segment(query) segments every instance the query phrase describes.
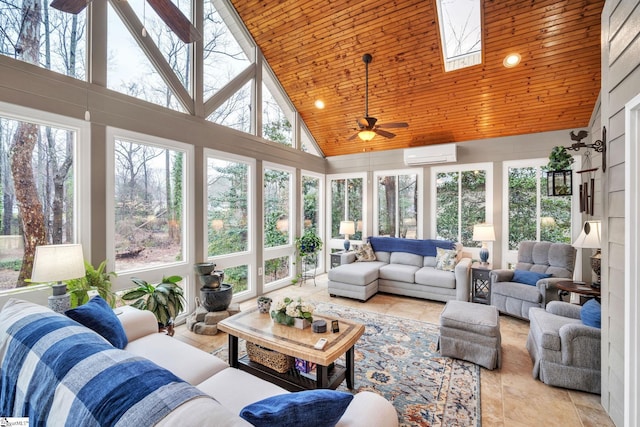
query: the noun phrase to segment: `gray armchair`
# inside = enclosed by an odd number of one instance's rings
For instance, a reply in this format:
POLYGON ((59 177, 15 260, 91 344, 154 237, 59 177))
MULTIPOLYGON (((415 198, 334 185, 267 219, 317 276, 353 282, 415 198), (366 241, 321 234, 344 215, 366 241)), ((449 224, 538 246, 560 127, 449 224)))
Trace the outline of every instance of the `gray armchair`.
POLYGON ((534 364, 533 371, 533 377, 538 378, 546 384, 600 394, 601 390, 601 329, 584 325, 580 319, 581 306, 559 301, 551 301, 545 309, 533 307, 530 311, 530 329, 526 345, 534 364))
POLYGON ((516 270, 525 270, 540 273, 551 274, 551 277, 538 280, 535 286, 520 283, 512 281, 514 274, 514 270, 491 270, 490 275, 490 303, 498 308, 500 312, 525 319, 529 319, 529 308, 534 307, 540 307, 544 308, 549 301, 558 300, 558 293, 554 283, 564 280, 572 280, 574 267, 576 250, 572 246, 567 244, 546 242, 522 241, 519 246, 516 270))

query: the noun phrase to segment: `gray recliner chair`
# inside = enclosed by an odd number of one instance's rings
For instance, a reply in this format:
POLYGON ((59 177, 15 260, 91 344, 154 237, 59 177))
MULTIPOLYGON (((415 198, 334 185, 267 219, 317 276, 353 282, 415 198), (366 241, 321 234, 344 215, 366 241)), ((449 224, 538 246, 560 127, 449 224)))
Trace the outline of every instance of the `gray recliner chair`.
POLYGON ((559 243, 527 241, 522 241, 519 246, 516 270, 524 270, 552 275, 551 277, 538 280, 534 286, 512 281, 514 274, 514 270, 491 270, 490 275, 490 304, 497 307, 500 312, 524 319, 529 319, 529 309, 533 307, 545 308, 549 301, 558 300, 558 293, 555 283, 564 280, 572 280, 575 261, 576 251, 571 245, 559 243))
POLYGON ((532 308, 529 313, 530 317, 530 329, 526 346, 534 363, 533 372, 533 377, 538 378, 545 384, 600 394, 601 390, 601 330, 595 327, 584 325, 580 318, 581 306, 559 301, 552 301, 547 305, 546 310, 541 308, 532 308))

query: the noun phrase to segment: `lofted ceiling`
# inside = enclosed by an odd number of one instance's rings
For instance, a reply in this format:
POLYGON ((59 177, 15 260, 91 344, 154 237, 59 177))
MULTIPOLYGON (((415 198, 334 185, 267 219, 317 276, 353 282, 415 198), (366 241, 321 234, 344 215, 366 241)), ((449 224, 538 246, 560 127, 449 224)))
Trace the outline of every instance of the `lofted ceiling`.
POLYGON ((587 126, 600 90, 600 17, 605 0, 483 0, 483 64, 445 73, 442 56, 435 0, 285 0, 275 1, 253 0, 231 0, 285 90, 323 152, 327 156, 455 142, 583 127, 587 126), (347 140, 357 126, 356 119, 364 115, 365 79, 362 55, 372 53, 373 60, 369 67, 369 115, 378 118, 379 123, 405 121, 411 126, 407 129, 391 129, 397 136, 390 140, 377 135, 372 141, 347 140), (502 66, 505 55, 516 51, 523 57, 520 65, 509 69, 502 66), (315 99, 321 99, 327 106, 321 110, 314 106, 315 99))

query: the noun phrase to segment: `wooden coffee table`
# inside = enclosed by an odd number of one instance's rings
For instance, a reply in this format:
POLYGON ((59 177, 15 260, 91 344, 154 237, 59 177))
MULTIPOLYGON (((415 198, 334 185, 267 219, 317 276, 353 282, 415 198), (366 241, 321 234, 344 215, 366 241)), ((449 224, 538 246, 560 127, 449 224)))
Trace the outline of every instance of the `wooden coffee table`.
POLYGON ((314 312, 314 320, 324 319, 327 323, 327 333, 313 333, 311 327, 300 329, 275 323, 268 314, 260 313, 256 308, 241 312, 223 320, 217 325, 219 330, 227 333, 229 337, 229 362, 232 367, 241 369, 278 385, 290 391, 296 391, 320 388, 328 388, 335 389, 346 379, 348 389, 352 389, 354 384, 354 346, 365 330, 364 325, 345 319, 338 319, 314 312), (238 342, 239 338, 280 353, 305 360, 316 364, 316 376, 315 380, 299 373, 294 367, 288 372, 282 374, 258 363, 250 361, 247 356, 239 359, 238 342), (320 338, 326 338, 328 342, 322 351, 313 347, 320 338), (339 332, 331 333, 331 320, 339 320, 339 332), (345 353, 346 366, 342 366, 334 362, 345 353))

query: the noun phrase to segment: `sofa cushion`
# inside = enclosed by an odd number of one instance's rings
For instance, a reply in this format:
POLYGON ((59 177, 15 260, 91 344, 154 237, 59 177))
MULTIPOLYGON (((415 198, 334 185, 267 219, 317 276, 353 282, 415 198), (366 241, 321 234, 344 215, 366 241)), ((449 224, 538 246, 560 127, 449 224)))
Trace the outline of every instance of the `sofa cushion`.
POLYGON ((437 287, 441 288, 456 289, 456 283, 455 274, 450 271, 446 271, 438 270, 433 267, 424 267, 415 272, 415 283, 422 285, 437 287))
POLYGON ((376 261, 376 256, 370 244, 369 243, 365 243, 357 248, 356 247, 355 254, 356 258, 358 262, 365 262, 376 261))
POLYGON ((551 274, 541 273, 535 272, 533 271, 521 270, 515 269, 512 281, 533 286, 535 286, 538 280, 551 277, 551 274))
POLYGON ((309 427, 331 427, 335 426, 353 398, 353 394, 334 390, 318 389, 278 395, 256 402, 246 407, 240 412, 240 416, 257 427, 286 427, 302 425, 309 427))
POLYGON ((538 304, 542 302, 542 295, 536 286, 531 286, 516 282, 496 282, 491 285, 491 293, 501 295, 519 300, 527 301, 528 302, 538 304))
POLYGON ((363 286, 368 284, 378 279, 378 272, 379 268, 387 264, 378 261, 373 261, 373 262, 345 264, 329 270, 328 277, 330 281, 339 282, 363 286))
POLYGON ((437 248, 436 265, 436 270, 449 271, 453 271, 457 260, 457 250, 446 250, 441 248, 437 248))
POLYGON ((416 266, 411 265, 397 264, 391 263, 380 267, 379 272, 379 278, 381 279, 392 280, 402 282, 415 283, 415 274, 420 268, 416 266))
POLYGON ((398 264, 409 265, 418 267, 422 267, 424 262, 424 256, 406 252, 392 252, 390 258, 390 264, 398 264))
POLYGON ((583 324, 589 326, 597 328, 601 328, 601 306, 599 302, 594 298, 586 302, 582 307, 580 313, 581 320, 583 324))
POLYGON ((79 323, 95 331, 117 348, 124 349, 128 343, 127 337, 123 327, 113 310, 103 298, 98 295, 92 298, 85 304, 66 311, 65 315, 79 323))
POLYGON ((391 254, 390 252, 380 251, 375 251, 376 258, 377 260, 385 263, 389 263, 391 254))

